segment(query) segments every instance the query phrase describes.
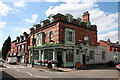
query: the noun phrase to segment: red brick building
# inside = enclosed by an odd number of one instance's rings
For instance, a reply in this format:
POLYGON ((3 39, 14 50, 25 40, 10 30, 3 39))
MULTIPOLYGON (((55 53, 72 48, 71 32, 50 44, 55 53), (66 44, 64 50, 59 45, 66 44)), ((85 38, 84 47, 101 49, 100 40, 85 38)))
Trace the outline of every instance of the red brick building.
POLYGON ((28 35, 25 31, 22 36, 21 34, 20 37, 16 37, 16 40, 12 41, 11 46, 11 54, 17 57, 18 58, 18 62, 21 61, 24 63, 26 62, 29 63, 29 55, 28 46, 30 46, 30 42, 29 33, 28 35), (15 54, 12 54, 13 53, 15 54))
MULTIPOLYGON (((33 26, 34 27, 29 30, 31 30, 30 37, 30 43, 29 50, 31 55, 30 56, 30 63, 33 59, 32 59, 34 55, 34 60, 34 61, 39 60, 37 59, 44 60, 57 60, 59 62, 59 66, 65 66, 63 67, 70 66, 74 66, 76 62, 79 62, 84 63, 85 61, 86 60, 81 60, 83 57, 81 51, 81 44, 85 45, 86 43, 90 45, 91 46, 97 46, 97 26, 95 25, 91 25, 89 15, 91 15, 87 12, 86 11, 83 15, 83 19, 80 18, 74 19, 72 15, 68 14, 64 15, 57 13, 59 14, 54 15, 50 15, 48 20, 41 20, 40 24, 37 24, 33 26), (33 33, 32 29, 34 29, 35 46, 34 53, 34 54, 32 53, 33 49, 32 50, 33 33), (84 39, 86 36, 88 39, 86 42, 84 39)), ((84 57, 85 58, 86 54, 84 57)))
POLYGON ((15 40, 11 42, 11 48, 10 53, 13 53, 9 55, 15 56, 16 54, 16 47, 15 49, 16 45, 15 47, 16 43, 16 40, 15 40))
POLYGON ((117 40, 116 43, 111 42, 109 38, 107 41, 101 40, 99 42, 100 46, 106 46, 107 47, 107 51, 110 52, 120 52, 120 46, 117 40))

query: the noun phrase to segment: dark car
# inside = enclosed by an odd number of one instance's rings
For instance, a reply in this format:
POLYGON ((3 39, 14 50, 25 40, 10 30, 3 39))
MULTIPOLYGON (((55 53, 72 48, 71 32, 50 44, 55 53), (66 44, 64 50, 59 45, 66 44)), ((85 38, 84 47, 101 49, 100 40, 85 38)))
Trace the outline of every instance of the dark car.
POLYGON ((116 67, 117 63, 113 60, 109 61, 108 61, 107 65, 110 67, 116 67))

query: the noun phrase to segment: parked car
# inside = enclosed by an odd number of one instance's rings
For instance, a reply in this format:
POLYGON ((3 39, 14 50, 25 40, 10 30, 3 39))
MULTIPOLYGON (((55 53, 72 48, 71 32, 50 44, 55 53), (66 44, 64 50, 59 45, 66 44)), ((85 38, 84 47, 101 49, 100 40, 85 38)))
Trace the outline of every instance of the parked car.
POLYGON ((117 64, 115 68, 118 70, 120 70, 120 64, 118 64, 118 66, 117 64))
POLYGON ((7 62, 8 63, 12 63, 16 64, 17 62, 17 57, 11 56, 13 57, 8 57, 7 62))
POLYGON ((109 60, 111 61, 108 61, 107 65, 110 67, 114 67, 118 64, 113 60, 109 60))

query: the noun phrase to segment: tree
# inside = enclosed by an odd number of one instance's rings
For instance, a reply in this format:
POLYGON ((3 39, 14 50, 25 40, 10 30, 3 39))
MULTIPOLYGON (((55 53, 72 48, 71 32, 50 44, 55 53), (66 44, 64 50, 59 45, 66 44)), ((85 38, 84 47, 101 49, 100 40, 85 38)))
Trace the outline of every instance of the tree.
POLYGON ((7 55, 9 51, 11 48, 11 40, 10 35, 5 41, 3 44, 2 51, 2 56, 3 60, 6 60, 7 55))

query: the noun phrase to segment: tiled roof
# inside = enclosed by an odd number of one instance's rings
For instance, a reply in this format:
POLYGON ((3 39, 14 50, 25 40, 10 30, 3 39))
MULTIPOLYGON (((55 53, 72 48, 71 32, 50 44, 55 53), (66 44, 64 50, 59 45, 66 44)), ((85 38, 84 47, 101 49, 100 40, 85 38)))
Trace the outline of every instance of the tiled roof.
POLYGON ((116 45, 116 43, 112 43, 112 42, 109 43, 106 41, 101 40, 101 41, 110 46, 115 47, 120 47, 120 45, 116 45))

